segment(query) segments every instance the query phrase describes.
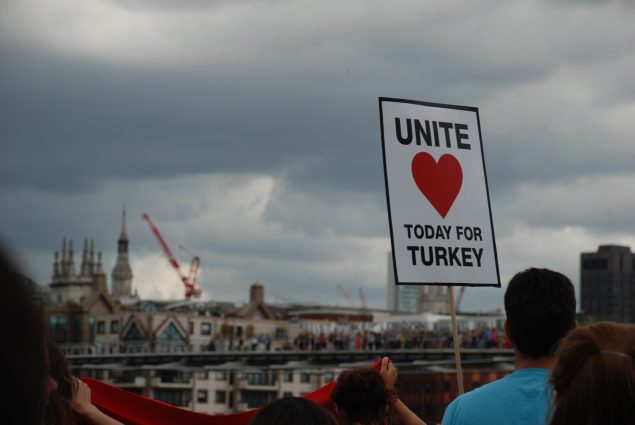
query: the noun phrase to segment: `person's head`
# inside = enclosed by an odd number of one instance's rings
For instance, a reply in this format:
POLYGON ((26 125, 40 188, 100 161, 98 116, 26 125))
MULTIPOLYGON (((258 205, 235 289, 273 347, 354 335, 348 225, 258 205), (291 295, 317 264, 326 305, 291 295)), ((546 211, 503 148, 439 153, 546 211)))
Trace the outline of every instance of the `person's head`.
POLYGON ((49 339, 47 343, 49 363, 49 372, 51 376, 57 383, 57 390, 51 393, 45 414, 45 425, 72 425, 77 423, 75 415, 71 406, 71 402, 75 394, 76 388, 75 380, 71 374, 67 360, 58 346, 49 339))
POLYGON ((2 414, 3 423, 40 424, 48 397, 48 393, 53 384, 48 375, 48 365, 46 354, 44 319, 41 309, 34 301, 34 292, 27 279, 20 274, 8 258, 0 252, 0 334, 6 342, 0 350, 0 381, 6 390, 0 398, 0 410, 2 414))
POLYGON ((535 359, 552 356, 556 345, 577 324, 575 316, 576 303, 574 289, 570 280, 562 274, 548 269, 530 268, 515 275, 510 281, 504 297, 507 320, 505 327, 508 337, 521 356, 535 359))
POLYGON ((601 425, 618 425, 635 423, 635 325, 603 322, 573 331, 562 341, 556 353, 556 363, 550 379, 554 387, 555 395, 555 403, 552 413, 551 425, 572 424, 601 425))
POLYGON ((328 412, 314 402, 306 399, 294 397, 286 397, 271 403, 262 409, 252 420, 251 425, 335 425, 335 422, 328 412))
POLYGON ((337 415, 341 418, 342 422, 349 425, 357 422, 364 425, 382 425, 387 414, 390 395, 381 376, 374 369, 356 369, 343 372, 339 377, 331 396, 336 406, 337 415))

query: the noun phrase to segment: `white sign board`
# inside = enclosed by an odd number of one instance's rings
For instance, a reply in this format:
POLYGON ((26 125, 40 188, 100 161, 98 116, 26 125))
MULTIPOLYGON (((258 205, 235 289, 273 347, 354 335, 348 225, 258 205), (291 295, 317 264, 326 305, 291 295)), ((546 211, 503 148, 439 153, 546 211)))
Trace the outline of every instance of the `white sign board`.
POLYGON ((396 284, 433 284, 471 286, 500 286, 500 280, 483 153, 478 108, 418 102, 399 99, 379 98, 386 189, 396 284))

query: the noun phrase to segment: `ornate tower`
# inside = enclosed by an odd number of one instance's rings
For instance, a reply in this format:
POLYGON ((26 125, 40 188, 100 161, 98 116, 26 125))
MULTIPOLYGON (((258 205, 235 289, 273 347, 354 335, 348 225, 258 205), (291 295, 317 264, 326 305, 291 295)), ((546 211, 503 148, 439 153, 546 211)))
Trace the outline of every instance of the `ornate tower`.
POLYGON ((115 297, 132 296, 132 278, 133 276, 128 257, 128 245, 129 243, 126 231, 126 215, 125 206, 123 207, 121 227, 118 243, 118 251, 116 264, 113 269, 111 277, 112 281, 112 296, 115 297))
POLYGON ((90 296, 92 291, 91 279, 86 277, 83 272, 88 266, 86 263, 86 245, 85 245, 81 268, 82 268, 82 274, 76 274, 73 245, 72 239, 64 238, 61 255, 55 251, 52 279, 50 285, 54 302, 58 304, 63 304, 70 300, 81 305, 82 300, 90 296))

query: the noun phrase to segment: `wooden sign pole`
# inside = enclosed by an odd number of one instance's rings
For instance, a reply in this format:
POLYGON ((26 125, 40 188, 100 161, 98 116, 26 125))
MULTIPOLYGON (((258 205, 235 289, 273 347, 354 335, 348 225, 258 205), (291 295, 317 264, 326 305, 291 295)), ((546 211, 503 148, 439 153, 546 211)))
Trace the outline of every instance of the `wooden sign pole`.
POLYGON ((460 341, 458 335, 457 323, 456 318, 456 311, 454 297, 454 287, 449 285, 448 288, 449 300, 451 316, 452 333, 453 339, 453 343, 455 355, 455 360, 457 377, 458 387, 458 394, 461 395, 464 393, 464 387, 460 351, 460 341))

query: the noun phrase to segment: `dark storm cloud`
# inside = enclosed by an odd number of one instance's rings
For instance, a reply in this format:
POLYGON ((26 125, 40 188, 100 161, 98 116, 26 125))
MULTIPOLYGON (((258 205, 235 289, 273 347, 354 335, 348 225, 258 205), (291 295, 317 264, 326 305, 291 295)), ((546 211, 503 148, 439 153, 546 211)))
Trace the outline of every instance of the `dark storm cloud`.
MULTIPOLYGON (((306 89, 291 79, 291 91, 275 78, 264 74, 257 77, 216 75, 209 71, 166 68, 118 67, 93 61, 31 53, 6 48, 2 56, 10 59, 2 78, 2 115, 0 119, 5 155, 0 158, 2 185, 26 185, 50 189, 86 189, 101 178, 115 176, 134 178, 145 176, 172 176, 187 173, 226 171, 287 171, 293 184, 319 184, 364 190, 381 187, 381 158, 378 141, 377 104, 373 94, 381 94, 380 89, 362 95, 354 92, 344 101, 329 86, 329 75, 318 75, 306 89), (312 93, 319 82, 325 87, 320 96, 312 93)), ((590 165, 584 172, 627 169, 629 162, 624 156, 616 156, 608 150, 577 151, 562 143, 560 135, 551 133, 537 122, 535 127, 519 127, 512 133, 486 136, 486 152, 492 184, 500 180, 509 184, 534 178, 560 178, 576 174, 582 162, 590 165), (545 158, 537 145, 549 145, 553 154, 545 158), (538 159, 544 166, 539 176, 533 168, 538 159), (502 138, 513 137, 512 143, 502 138)), ((482 109, 484 129, 495 127, 496 116, 482 109)), ((440 99, 432 90, 428 96, 440 99)))
MULTIPOLYGON (((11 59, 2 79, 2 114, 0 118, 5 155, 0 160, 2 185, 25 185, 50 189, 83 189, 101 178, 115 176, 134 178, 145 176, 167 176, 201 172, 236 171, 270 171, 291 166, 298 158, 315 158, 318 170, 331 160, 351 156, 352 167, 340 167, 342 184, 370 186, 360 175, 369 165, 378 163, 375 99, 368 99, 370 106, 362 107, 363 103, 342 105, 325 99, 313 99, 305 93, 284 90, 281 86, 266 87, 259 78, 230 80, 227 76, 213 77, 199 71, 177 70, 122 69, 96 63, 5 50, 3 57, 11 59), (364 120, 366 128, 354 126, 364 120), (350 108, 343 114, 342 107, 350 108)), ((324 177, 308 172, 304 165, 294 179, 303 178, 314 181, 324 177)), ((328 165, 331 176, 335 167, 328 165)))

